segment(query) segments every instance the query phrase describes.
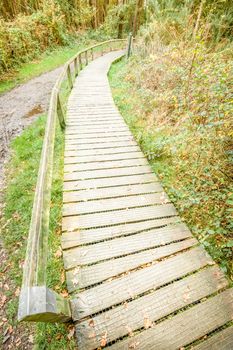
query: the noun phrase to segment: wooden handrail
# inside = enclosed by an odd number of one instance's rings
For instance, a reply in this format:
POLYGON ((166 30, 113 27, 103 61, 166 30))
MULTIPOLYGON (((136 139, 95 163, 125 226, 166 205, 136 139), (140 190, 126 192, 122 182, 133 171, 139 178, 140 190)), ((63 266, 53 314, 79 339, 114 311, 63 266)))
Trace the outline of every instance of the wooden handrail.
POLYGON ((71 319, 71 315, 69 301, 50 289, 46 285, 47 251, 49 228, 50 205, 53 167, 53 159, 56 129, 56 122, 58 118, 61 128, 64 129, 66 124, 65 119, 64 107, 61 100, 61 89, 64 81, 68 81, 70 89, 72 89, 75 78, 82 69, 84 64, 83 59, 85 59, 85 64, 88 64, 88 52, 91 52, 89 59, 93 59, 95 49, 100 49, 100 55, 103 54, 108 47, 112 50, 111 44, 117 43, 118 47, 126 43, 126 39, 113 39, 92 46, 79 52, 66 63, 52 90, 49 107, 42 151, 34 199, 25 260, 24 266, 22 286, 19 300, 18 319, 26 321, 61 322, 66 322, 71 319))

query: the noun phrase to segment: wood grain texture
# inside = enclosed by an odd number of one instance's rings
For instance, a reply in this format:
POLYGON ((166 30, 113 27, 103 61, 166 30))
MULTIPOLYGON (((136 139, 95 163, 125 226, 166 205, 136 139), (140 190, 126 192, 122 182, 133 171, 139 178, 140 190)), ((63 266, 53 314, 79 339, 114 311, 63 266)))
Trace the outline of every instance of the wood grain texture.
POLYGON ((117 343, 109 347, 109 349, 114 350, 118 349, 123 350, 130 349, 132 343, 137 344, 135 349, 142 349, 149 350, 158 349, 163 350, 178 349, 202 337, 206 334, 214 330, 232 320, 233 316, 233 305, 232 301, 233 295, 233 289, 230 289, 218 295, 175 316, 171 319, 166 320, 152 328, 144 331, 138 335, 117 343))
POLYGON ((187 274, 195 271, 208 264, 212 264, 212 260, 203 249, 204 248, 197 247, 161 262, 151 266, 126 275, 120 278, 105 283, 88 290, 78 293, 75 298, 71 300, 72 314, 74 320, 78 320, 106 309, 112 306, 133 298, 147 291, 164 285, 187 274))
POLYGON ((80 230, 72 232, 64 232, 62 236, 62 242, 61 242, 63 249, 67 249, 76 246, 88 244, 98 242, 102 240, 111 239, 111 238, 124 236, 134 234, 152 229, 160 229, 169 225, 175 225, 176 223, 180 223, 180 219, 177 215, 173 217, 160 219, 151 220, 147 220, 135 223, 130 223, 109 227, 96 228, 92 229, 84 230, 80 230))
MULTIPOLYGON (((93 171, 74 172, 66 173, 64 175, 64 180, 66 181, 70 181, 90 179, 94 179, 103 178, 101 179, 107 178, 111 178, 107 180, 109 180, 113 179, 113 181, 117 180, 116 177, 121 177, 124 182, 128 179, 128 183, 130 184, 130 180, 133 178, 131 177, 139 174, 140 175, 144 175, 149 174, 152 176, 148 177, 147 176, 139 177, 135 178, 134 183, 133 181, 134 184, 136 179, 138 182, 135 183, 145 183, 147 181, 153 182, 157 181, 157 177, 152 173, 151 168, 147 165, 143 165, 145 166, 136 166, 126 167, 115 169, 100 169, 93 171), (124 177, 128 177, 126 178, 124 180, 124 177), (145 179, 144 181, 142 180, 145 179)), ((114 187, 114 182, 110 186, 110 187, 114 187)), ((118 184, 117 182, 115 186, 119 185, 118 184)))
POLYGON ((232 350, 233 348, 233 326, 231 326, 213 335, 198 345, 193 347, 193 350, 232 350))
POLYGON ((138 194, 134 196, 127 196, 127 192, 125 192, 124 197, 119 197, 86 201, 79 203, 68 203, 63 205, 63 216, 79 215, 84 214, 115 210, 122 209, 127 209, 137 207, 144 207, 157 204, 162 205, 170 202, 167 196, 164 192, 160 193, 138 194))
POLYGON ((108 212, 97 213, 82 215, 63 217, 62 221, 62 225, 63 231, 72 231, 78 229, 84 229, 101 227, 127 223, 135 222, 143 220, 148 220, 158 218, 168 217, 177 215, 175 208, 172 204, 165 204, 160 206, 156 205, 155 206, 135 208, 131 208, 124 210, 119 210, 108 212))
POLYGON ((166 196, 165 192, 161 192, 161 185, 158 183, 144 183, 146 184, 141 184, 121 186, 117 186, 104 188, 90 189, 68 192, 64 192, 63 196, 64 208, 66 203, 73 202, 85 202, 90 200, 110 198, 113 199, 116 197, 132 196, 150 193, 155 193, 163 200, 165 200, 166 196))
MULTIPOLYGON (((187 238, 191 236, 190 232, 186 226, 182 224, 178 224, 170 227, 166 227, 159 230, 152 230, 140 233, 136 235, 129 236, 118 238, 93 245, 75 248, 64 252, 63 256, 65 268, 71 268, 77 265, 85 265, 112 258, 133 253, 142 250, 180 240, 187 238)), ((105 272, 103 269, 103 275, 105 272)))
POLYGON ((134 254, 110 260, 93 265, 80 268, 79 263, 74 269, 67 271, 66 276, 67 286, 69 291, 77 290, 77 288, 84 288, 104 281, 120 274, 128 272, 128 271, 139 267, 143 265, 168 256, 188 248, 198 243, 194 238, 189 238, 191 239, 186 239, 180 242, 172 243, 168 245, 157 248, 151 248, 147 250, 140 251, 134 254))
POLYGON ((134 158, 136 159, 117 160, 102 162, 80 163, 82 164, 65 164, 64 169, 65 172, 80 171, 92 170, 92 171, 101 169, 116 169, 124 167, 139 166, 144 166, 148 164, 145 158, 134 158))
MULTIPOLYGON (((127 303, 119 306, 78 324, 76 328, 78 335, 78 345, 80 350, 88 349, 94 349, 99 348, 103 333, 107 332, 107 341, 110 342, 121 337, 126 336, 130 333, 138 329, 145 329, 152 326, 152 322, 156 321, 169 314, 205 297, 223 288, 227 285, 227 281, 223 273, 219 273, 218 267, 211 267, 197 273, 144 296, 127 303), (93 331, 96 335, 93 337, 93 331)), ((175 346, 168 349, 175 349, 175 346)), ((150 350, 150 347, 145 348, 150 350)))

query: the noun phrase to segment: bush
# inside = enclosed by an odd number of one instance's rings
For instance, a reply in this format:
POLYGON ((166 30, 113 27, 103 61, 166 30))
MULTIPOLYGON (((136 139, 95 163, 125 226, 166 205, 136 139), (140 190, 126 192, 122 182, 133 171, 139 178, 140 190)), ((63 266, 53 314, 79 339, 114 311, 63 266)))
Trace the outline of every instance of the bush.
POLYGON ((15 67, 19 64, 30 60, 35 57, 41 52, 52 46, 66 44, 70 35, 66 26, 65 17, 60 8, 53 0, 50 0, 45 8, 28 16, 20 14, 11 22, 7 22, 0 18, 0 73, 15 67))

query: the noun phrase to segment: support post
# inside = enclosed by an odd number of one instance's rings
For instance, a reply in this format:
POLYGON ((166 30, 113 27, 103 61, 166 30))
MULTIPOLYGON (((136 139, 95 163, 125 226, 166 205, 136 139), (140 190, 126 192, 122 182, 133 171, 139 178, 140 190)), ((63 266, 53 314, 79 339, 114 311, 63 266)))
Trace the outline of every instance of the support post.
POLYGON ((61 129, 64 130, 66 126, 65 119, 65 117, 61 102, 59 94, 57 94, 57 113, 61 129))
POLYGON ((71 90, 73 87, 73 85, 71 73, 70 65, 68 65, 67 70, 67 75, 70 88, 71 90))
POLYGON ((127 58, 128 60, 131 54, 132 39, 132 33, 130 33, 128 39, 128 43, 127 54, 127 58))
POLYGON ((76 56, 74 60, 74 64, 75 78, 78 74, 78 68, 77 57, 76 56))
POLYGON ((85 52, 85 57, 86 65, 88 65, 88 55, 86 50, 85 52))
POLYGON ((91 50, 91 55, 93 61, 94 59, 93 47, 91 50))
POLYGON ((79 65, 81 71, 83 67, 82 62, 81 52, 78 57, 79 59, 79 65))
POLYGON ((69 300, 64 298, 55 292, 45 286, 33 286, 31 287, 26 287, 21 290, 19 301, 18 316, 19 321, 49 322, 54 322, 63 323, 67 322, 71 320, 71 311, 70 307, 69 300))

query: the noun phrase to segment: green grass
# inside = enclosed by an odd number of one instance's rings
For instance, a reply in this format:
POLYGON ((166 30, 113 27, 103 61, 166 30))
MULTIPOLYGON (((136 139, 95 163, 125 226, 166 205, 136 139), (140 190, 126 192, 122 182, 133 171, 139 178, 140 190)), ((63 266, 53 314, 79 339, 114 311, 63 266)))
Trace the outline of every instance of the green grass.
MULTIPOLYGON (((110 71, 109 77, 115 102, 130 128, 144 153, 147 157, 153 170, 159 177, 166 191, 178 210, 180 215, 188 225, 193 233, 229 277, 233 279, 232 262, 232 249, 233 245, 231 211, 230 206, 233 191, 232 184, 229 180, 228 176, 223 174, 228 160, 219 152, 224 152, 224 148, 222 128, 215 130, 210 128, 206 129, 195 124, 191 118, 185 119, 182 114, 187 115, 189 110, 182 102, 182 84, 179 78, 183 73, 183 67, 168 57, 165 62, 175 66, 163 69, 160 57, 156 63, 141 60, 134 56, 127 65, 125 59, 113 65, 110 71), (159 73, 155 70, 156 64, 159 73)), ((220 70, 222 65, 224 70, 230 71, 230 65, 227 60, 228 68, 224 66, 224 59, 222 59, 218 73, 223 85, 220 90, 210 74, 210 83, 204 82, 205 87, 213 85, 213 102, 218 105, 218 93, 221 93, 221 111, 229 111, 230 106, 228 98, 224 94, 228 90, 225 84, 229 83, 229 77, 222 74, 220 70)), ((194 91, 203 91, 203 80, 196 79, 194 91)), ((199 106, 198 97, 204 95, 194 95, 193 100, 197 103, 190 106, 199 106)), ((207 109, 216 111, 216 107, 207 101, 207 109)), ((203 68, 196 65, 197 70, 207 70, 203 64, 203 68)), ((225 120, 228 124, 229 112, 226 112, 225 120)), ((225 129, 230 130, 226 123, 225 129)), ((213 76, 216 71, 213 68, 213 76)))
POLYGON ((48 50, 29 63, 24 64, 15 71, 10 72, 1 77, 0 82, 0 94, 6 92, 10 90, 16 86, 44 73, 52 70, 62 65, 79 51, 97 41, 90 38, 85 34, 82 38, 76 40, 72 40, 69 45, 48 50))
MULTIPOLYGON (((6 248, 9 253, 9 262, 11 266, 8 277, 15 282, 16 287, 20 287, 22 278, 22 264, 24 259, 31 214, 34 192, 36 183, 45 127, 46 116, 42 116, 21 134, 11 143, 12 156, 7 168, 7 187, 5 193, 5 205, 3 221, 6 225, 2 232, 2 236, 6 248)), ((47 275, 47 285, 59 293, 65 292, 66 288, 64 274, 62 258, 54 256, 60 246, 61 224, 62 189, 63 179, 63 160, 64 136, 58 125, 57 127, 54 163, 54 170, 52 192, 50 221, 49 248, 47 275)), ((65 325, 49 324, 37 323, 35 339, 37 349, 75 349, 74 339, 68 340, 69 326, 65 325)), ((18 298, 13 298, 7 305, 7 312, 8 322, 14 326, 17 322, 17 312, 18 298)))

